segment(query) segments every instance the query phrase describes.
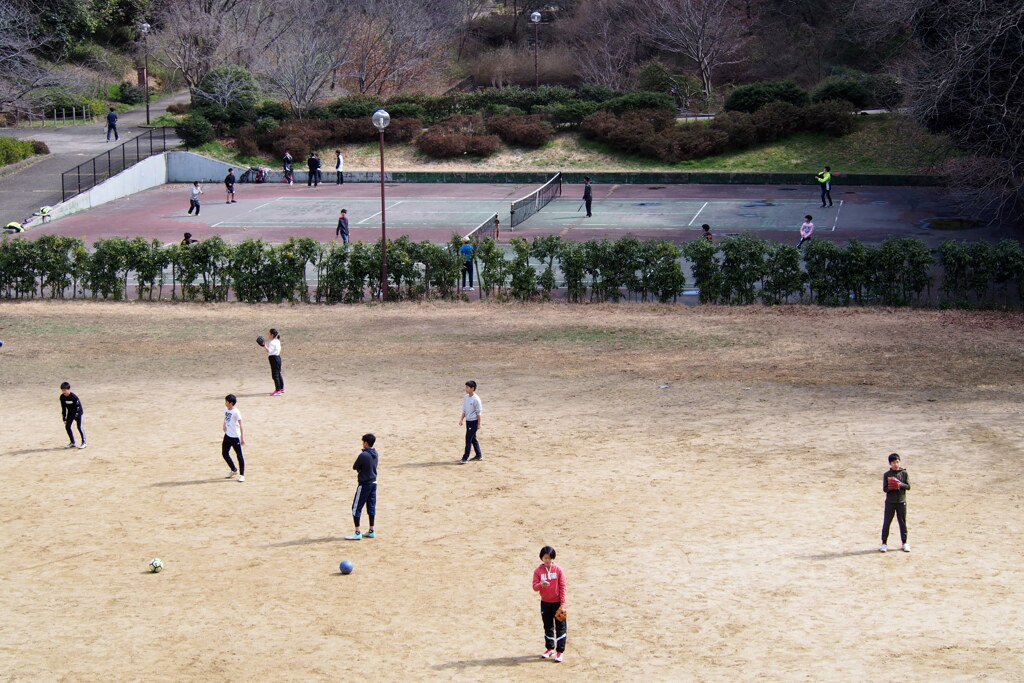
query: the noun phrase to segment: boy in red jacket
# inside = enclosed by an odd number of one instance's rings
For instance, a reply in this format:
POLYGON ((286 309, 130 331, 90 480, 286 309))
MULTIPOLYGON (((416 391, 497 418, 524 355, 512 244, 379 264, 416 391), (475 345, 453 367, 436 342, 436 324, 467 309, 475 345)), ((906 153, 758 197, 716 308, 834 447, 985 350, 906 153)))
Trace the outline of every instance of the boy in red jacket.
POLYGON ((563 618, 560 620, 555 617, 560 607, 565 607, 567 585, 564 571, 553 562, 557 553, 552 546, 544 546, 539 553, 542 564, 535 569, 533 576, 533 589, 541 594, 541 613, 544 629, 546 650, 541 656, 546 659, 554 656, 554 662, 562 662, 566 643, 567 623, 563 610, 563 618))

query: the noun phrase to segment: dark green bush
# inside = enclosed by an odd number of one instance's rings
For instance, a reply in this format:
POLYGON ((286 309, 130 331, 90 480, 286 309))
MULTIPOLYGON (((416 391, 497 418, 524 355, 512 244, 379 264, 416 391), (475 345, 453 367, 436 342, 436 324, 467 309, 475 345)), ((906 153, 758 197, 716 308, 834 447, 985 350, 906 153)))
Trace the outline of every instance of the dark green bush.
POLYGON ((292 112, 290 106, 284 103, 273 101, 266 101, 257 107, 255 113, 256 118, 271 118, 280 121, 285 121, 294 117, 292 112))
POLYGON ((379 97, 367 95, 352 95, 339 98, 326 107, 331 116, 341 118, 370 118, 375 111, 382 108, 383 102, 379 97))
POLYGON ((738 87, 729 96, 724 105, 725 111, 736 111, 752 113, 771 102, 786 102, 798 106, 804 106, 810 102, 808 93, 793 82, 788 81, 764 81, 738 87))
POLYGON ((849 102, 856 108, 866 108, 872 103, 872 92, 868 82, 861 80, 846 79, 833 77, 824 81, 813 91, 811 98, 813 102, 823 102, 831 100, 843 100, 849 102))
POLYGON ((117 101, 125 104, 132 105, 138 104, 145 101, 146 93, 145 89, 130 82, 124 81, 117 87, 117 101))
POLYGON ((33 141, 7 137, 0 137, 0 166, 11 164, 29 158, 35 153, 33 141))
POLYGON ((202 116, 194 113, 190 113, 182 121, 175 125, 175 131, 177 135, 187 147, 197 147, 213 140, 215 135, 213 126, 209 121, 202 116))
POLYGON ((852 114, 849 103, 842 101, 831 100, 826 102, 816 103, 801 109, 802 129, 812 131, 821 132, 836 136, 848 135, 857 129, 856 117, 852 114))
POLYGON ((427 111, 423 106, 417 103, 405 102, 401 102, 393 103, 389 102, 386 109, 393 120, 401 118, 415 118, 421 121, 427 118, 427 111))

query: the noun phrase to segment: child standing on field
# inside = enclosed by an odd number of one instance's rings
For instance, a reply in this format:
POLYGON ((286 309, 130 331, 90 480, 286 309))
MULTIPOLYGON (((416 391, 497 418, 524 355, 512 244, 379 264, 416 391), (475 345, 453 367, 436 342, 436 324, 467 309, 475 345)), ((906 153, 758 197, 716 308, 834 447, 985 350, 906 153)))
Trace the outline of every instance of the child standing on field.
POLYGON ((196 217, 200 214, 200 202, 199 197, 203 192, 198 181, 195 181, 190 192, 190 207, 187 214, 191 215, 194 209, 196 217))
POLYGON ((352 514, 355 530, 352 535, 345 537, 346 540, 360 540, 364 538, 375 538, 375 532, 374 528, 377 486, 377 469, 379 458, 379 454, 373 447, 375 443, 375 434, 369 433, 362 436, 362 449, 353 466, 353 470, 357 471, 357 488, 353 499, 352 514), (360 528, 361 511, 365 504, 369 520, 369 529, 365 535, 361 533, 360 528))
POLYGON ((83 407, 77 395, 71 392, 71 385, 65 381, 60 385, 61 391, 60 399, 62 412, 62 416, 70 443, 65 448, 75 448, 76 444, 71 425, 76 424, 82 443, 76 447, 83 449, 87 447, 86 438, 82 427, 83 407))
POLYGON ((554 561, 557 552, 550 546, 544 546, 539 553, 542 564, 535 569, 533 576, 533 589, 540 594, 541 602, 540 606, 544 630, 545 652, 540 656, 546 659, 554 656, 554 662, 562 662, 566 644, 567 630, 567 621, 565 612, 567 587, 565 573, 554 561))
POLYGON ((245 443, 241 416, 236 406, 237 400, 235 394, 225 395, 225 407, 223 431, 224 435, 222 443, 222 455, 231 470, 227 478, 238 475, 238 482, 244 482, 245 463, 242 448, 245 443), (238 458, 238 469, 229 454, 233 448, 238 458))
POLYGON ((910 488, 909 475, 906 469, 901 468, 901 460, 899 454, 893 453, 888 456, 889 468, 882 476, 882 489, 886 495, 881 541, 880 552, 888 552, 887 542, 891 524, 894 514, 898 520, 903 552, 910 552, 908 541, 906 516, 907 512, 906 493, 910 488))
POLYGON ((812 238, 814 230, 814 226, 811 215, 805 215, 805 220, 800 229, 801 238, 796 246, 800 248, 804 243, 812 238))

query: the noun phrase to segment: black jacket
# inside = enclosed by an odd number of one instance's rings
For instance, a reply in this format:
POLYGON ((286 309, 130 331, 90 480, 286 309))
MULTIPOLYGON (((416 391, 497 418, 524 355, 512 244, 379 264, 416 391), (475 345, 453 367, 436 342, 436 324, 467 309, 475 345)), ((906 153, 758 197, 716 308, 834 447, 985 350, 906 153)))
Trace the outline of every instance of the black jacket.
POLYGON ((358 482, 360 485, 370 483, 376 481, 377 476, 378 454, 374 448, 368 448, 361 451, 352 468, 358 472, 358 482))
POLYGON ((909 475, 906 469, 900 469, 894 472, 890 468, 883 474, 882 481, 882 488, 886 493, 887 501, 893 501, 898 503, 902 503, 906 502, 906 491, 910 489, 909 475), (889 490, 888 485, 888 478, 895 477, 902 483, 901 487, 897 490, 889 490))

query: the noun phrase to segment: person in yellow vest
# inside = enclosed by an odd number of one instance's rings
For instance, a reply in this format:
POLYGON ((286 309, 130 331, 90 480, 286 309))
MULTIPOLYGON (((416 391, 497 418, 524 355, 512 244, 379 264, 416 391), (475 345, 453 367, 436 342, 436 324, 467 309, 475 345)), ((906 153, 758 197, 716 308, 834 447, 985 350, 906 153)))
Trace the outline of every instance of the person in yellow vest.
POLYGON ((826 208, 826 198, 828 202, 827 206, 829 207, 833 206, 832 198, 830 193, 831 189, 831 182, 832 176, 829 166, 825 166, 822 172, 817 174, 816 178, 820 185, 821 189, 821 194, 822 208, 826 208))
POLYGON ((18 233, 24 232, 24 227, 20 222, 12 221, 4 226, 4 230, 5 234, 9 234, 18 233))

